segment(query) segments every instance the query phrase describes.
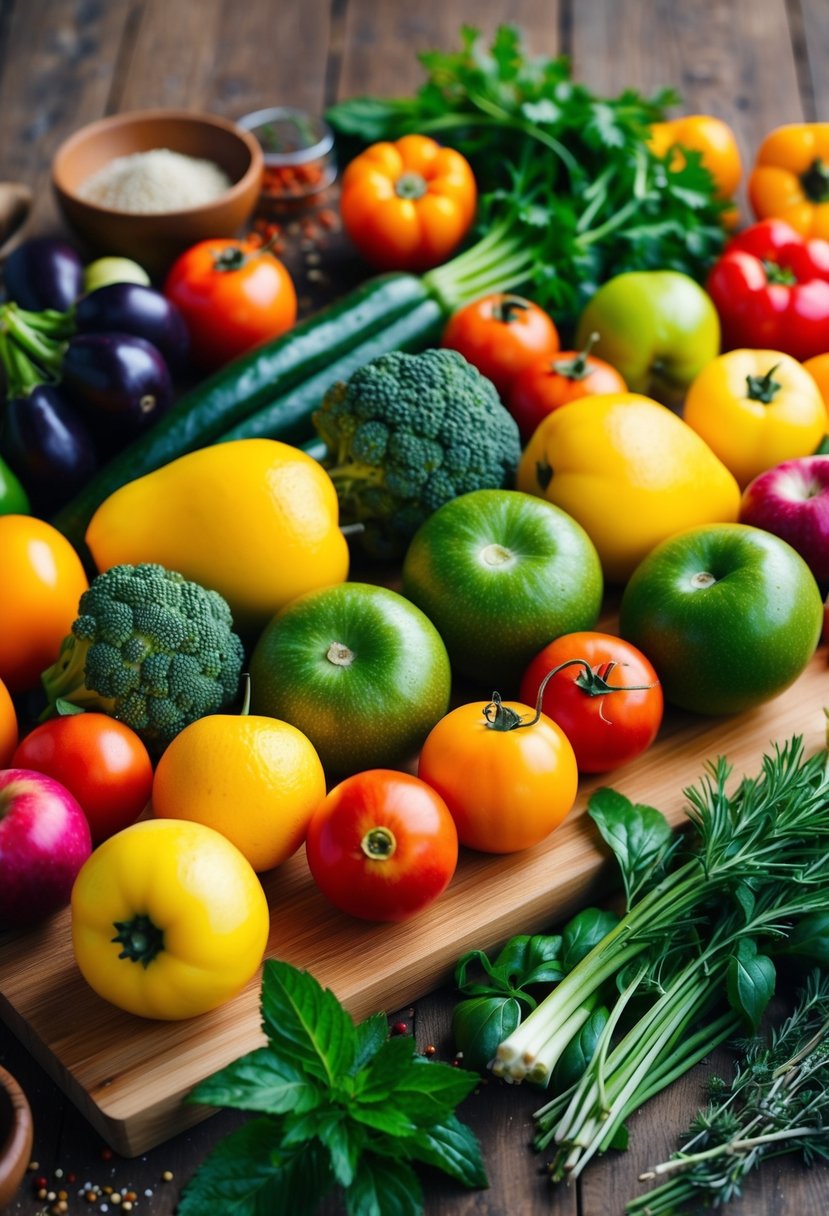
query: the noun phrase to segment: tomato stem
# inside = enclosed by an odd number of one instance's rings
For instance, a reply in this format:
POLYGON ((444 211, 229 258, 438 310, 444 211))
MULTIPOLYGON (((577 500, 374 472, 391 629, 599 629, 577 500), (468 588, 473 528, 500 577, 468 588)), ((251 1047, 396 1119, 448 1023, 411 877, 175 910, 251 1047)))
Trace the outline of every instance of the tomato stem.
POLYGON ((520 297, 511 295, 503 295, 493 306, 492 316, 496 320, 506 324, 510 324, 523 315, 530 306, 529 302, 520 297))
POLYGON ((369 859, 382 861, 392 857, 396 850, 396 838, 390 829, 382 825, 376 825, 365 833, 361 841, 361 850, 369 859))
POLYGON ((749 399, 758 401, 764 404, 771 404, 783 385, 772 378, 780 363, 773 365, 763 376, 746 375, 747 395, 749 399))
POLYGON ((595 330, 589 337, 583 349, 573 359, 566 359, 552 360, 550 367, 551 372, 557 373, 569 380, 579 382, 583 380, 590 374, 589 357, 593 347, 598 340, 599 334, 595 330))
POLYGON ((576 685, 591 697, 617 692, 644 691, 655 687, 654 683, 633 686, 608 684, 608 680, 612 672, 618 664, 612 660, 594 670, 586 659, 572 658, 560 664, 546 673, 539 687, 533 716, 526 719, 502 703, 500 695, 494 691, 491 700, 482 711, 490 729, 502 731, 531 727, 539 721, 542 711, 543 696, 547 685, 554 676, 568 667, 578 665, 583 669, 575 680, 576 685))
POLYGON ((134 963, 140 963, 146 969, 164 948, 164 932, 152 922, 149 916, 137 913, 130 921, 114 922, 114 927, 117 931, 111 942, 122 944, 123 948, 118 955, 119 959, 127 959, 134 963))

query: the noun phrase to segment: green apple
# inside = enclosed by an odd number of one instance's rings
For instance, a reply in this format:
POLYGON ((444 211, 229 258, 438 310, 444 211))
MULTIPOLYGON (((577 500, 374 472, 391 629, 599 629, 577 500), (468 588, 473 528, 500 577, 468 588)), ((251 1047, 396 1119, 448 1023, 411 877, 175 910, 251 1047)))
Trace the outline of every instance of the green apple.
POLYGON ((686 530, 662 542, 636 567, 624 590, 620 606, 620 634, 644 652, 657 670, 666 699, 680 708, 711 715, 739 713, 774 697, 794 682, 808 664, 820 638, 824 609, 819 588, 805 561, 789 544, 764 530, 741 524, 713 524, 686 530))
POLYGON ((575 346, 581 350, 594 334, 599 334, 591 353, 608 362, 619 371, 631 391, 643 394, 671 405, 680 401, 687 387, 705 365, 720 353, 720 324, 715 306, 703 288, 686 274, 668 270, 626 272, 611 278, 597 290, 579 318, 575 346))
POLYGON ((516 694, 525 667, 540 649, 559 635, 594 627, 602 605, 603 579, 598 553, 586 532, 570 515, 546 500, 518 491, 492 489, 469 492, 445 503, 422 524, 409 545, 402 567, 402 591, 431 619, 445 642, 454 670, 476 682, 486 693, 516 694))
POLYGON ((145 286, 150 286, 151 280, 146 270, 136 262, 128 258, 115 256, 106 256, 89 263, 84 270, 84 289, 87 294, 104 286, 114 283, 135 283, 145 286))

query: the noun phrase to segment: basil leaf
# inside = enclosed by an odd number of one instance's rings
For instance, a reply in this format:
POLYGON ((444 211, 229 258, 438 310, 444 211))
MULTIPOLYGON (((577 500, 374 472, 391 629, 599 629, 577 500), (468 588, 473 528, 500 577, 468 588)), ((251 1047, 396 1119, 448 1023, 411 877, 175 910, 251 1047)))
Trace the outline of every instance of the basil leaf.
POLYGON ((818 911, 808 914, 800 919, 789 932, 786 942, 779 952, 805 959, 822 967, 829 967, 829 912, 818 911))
POLYGON ((454 1115, 445 1120, 428 1128, 417 1130, 406 1142, 406 1148, 413 1159, 440 1169, 467 1188, 488 1187, 488 1181, 478 1140, 470 1128, 462 1123, 454 1115))
POLYGON ((207 1212, 220 1212, 224 1216, 273 1216, 273 1212, 311 1212, 333 1185, 333 1177, 324 1153, 312 1143, 296 1153, 280 1153, 277 1149, 280 1137, 280 1123, 266 1116, 248 1122, 219 1142, 186 1185, 179 1199, 177 1209, 178 1216, 203 1216, 207 1212))
POLYGON ((579 1081, 594 1055, 600 1037, 609 1019, 609 1010, 605 1007, 599 1007, 592 1012, 588 1020, 565 1048, 556 1065, 553 1074, 553 1084, 556 1092, 562 1092, 579 1081))
POLYGON ((601 835, 613 852, 619 865, 625 889, 628 909, 651 877, 655 876, 677 844, 672 828, 661 812, 649 806, 635 805, 620 792, 603 787, 590 796, 587 811, 596 824, 601 835))
POLYGON ((350 1070, 356 1057, 358 1040, 353 1021, 330 990, 324 988, 307 972, 299 970, 279 960, 267 960, 264 965, 261 998, 263 1028, 275 1053, 290 1060, 313 1078, 332 1084, 337 1077, 350 1070))
POLYGON ((521 1020, 521 1009, 517 999, 498 997, 478 997, 458 1002, 453 1011, 452 1030, 455 1047, 462 1059, 464 1067, 481 1073, 485 1072, 495 1056, 498 1045, 518 1026, 521 1020))
POLYGON ((188 1096, 188 1101, 277 1114, 284 1114, 292 1111, 300 1113, 310 1110, 323 1099, 317 1086, 289 1063, 265 1047, 247 1054, 199 1083, 188 1096))
POLYGON ((758 953, 756 942, 750 938, 743 938, 739 941, 735 954, 729 961, 726 974, 726 987, 729 1004, 738 1012, 749 1029, 755 1031, 774 993, 776 978, 776 970, 773 962, 768 956, 758 953))
POLYGON ((347 1216, 422 1216, 423 1206, 422 1188, 414 1171, 403 1162, 398 1160, 388 1161, 373 1154, 363 1157, 352 1184, 345 1194, 347 1216))
POLYGON ((575 915, 565 926, 562 933, 562 970, 567 975, 601 941, 615 928, 620 918, 613 912, 597 908, 585 908, 575 915))

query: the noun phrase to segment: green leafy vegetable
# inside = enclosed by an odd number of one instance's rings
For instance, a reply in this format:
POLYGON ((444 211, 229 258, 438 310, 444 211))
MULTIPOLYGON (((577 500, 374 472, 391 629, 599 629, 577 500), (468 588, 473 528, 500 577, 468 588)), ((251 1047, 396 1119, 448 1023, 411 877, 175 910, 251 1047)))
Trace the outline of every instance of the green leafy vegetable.
POLYGON ((269 1044, 244 1056, 196 1086, 189 1100, 264 1113, 228 1136, 210 1154, 185 1189, 177 1209, 180 1216, 199 1216, 207 1210, 231 1212, 236 1216, 269 1216, 274 1212, 311 1212, 334 1186, 344 1189, 349 1216, 415 1216, 422 1211, 422 1192, 411 1162, 437 1167, 467 1188, 486 1187, 487 1180, 476 1137, 453 1113, 479 1080, 477 1074, 417 1056, 410 1036, 389 1038, 386 1019, 380 1014, 356 1025, 330 990, 323 989, 310 974, 271 959, 265 963, 261 995, 262 1022, 269 1044))
POLYGON ((648 127, 680 100, 673 90, 665 89, 648 98, 629 88, 614 98, 599 97, 573 79, 567 58, 534 58, 525 53, 519 28, 502 24, 487 49, 478 30, 463 25, 459 51, 431 51, 418 56, 427 78, 413 97, 388 99, 361 97, 335 104, 326 115, 340 138, 345 156, 364 145, 414 132, 429 134, 462 152, 471 162, 480 190, 479 232, 489 232, 506 221, 512 234, 521 229, 528 257, 525 285, 536 301, 553 312, 560 324, 577 315, 598 284, 624 270, 671 268, 701 280, 724 245, 723 204, 714 200, 715 186, 698 153, 687 151, 681 161, 659 159, 647 147, 648 127))
POLYGON ((588 812, 596 824, 603 838, 613 852, 619 865, 625 889, 628 909, 649 882, 660 875, 679 842, 664 816, 655 808, 633 804, 623 795, 613 789, 603 788, 591 795, 588 804, 588 812))

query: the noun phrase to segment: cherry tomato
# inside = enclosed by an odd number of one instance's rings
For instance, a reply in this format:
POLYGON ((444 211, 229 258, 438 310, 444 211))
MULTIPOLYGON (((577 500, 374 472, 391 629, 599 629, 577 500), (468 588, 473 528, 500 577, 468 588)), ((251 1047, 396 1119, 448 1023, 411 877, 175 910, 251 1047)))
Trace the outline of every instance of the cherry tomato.
POLYGON ((293 281, 284 266, 270 251, 252 241, 219 238, 201 241, 182 253, 172 266, 164 283, 164 293, 182 312, 190 335, 192 356, 204 369, 216 368, 264 342, 277 337, 292 327, 296 319, 297 299, 293 281))
POLYGON ((576 632, 559 637, 544 647, 528 666, 520 686, 520 697, 530 704, 535 704, 541 684, 547 675, 559 668, 545 685, 542 702, 543 711, 559 725, 573 746, 579 770, 584 773, 607 772, 633 759, 653 743, 661 724, 663 712, 663 692, 655 670, 645 655, 631 644, 617 637, 599 632, 576 632))
POLYGON ((36 727, 19 742, 11 765, 43 773, 57 780, 74 795, 88 819, 93 842, 97 844, 135 821, 150 799, 153 776, 151 760, 142 741, 129 727, 104 713, 85 712, 53 718, 36 727))
POLYGON ((594 334, 585 350, 560 352, 552 357, 546 356, 528 365, 513 381, 507 400, 508 409, 517 422, 522 440, 528 441, 539 424, 547 415, 568 402, 588 396, 628 391, 622 375, 608 363, 590 354, 590 349, 599 336, 594 334))
POLYGON ((458 351, 494 383, 502 397, 506 396, 516 376, 530 364, 543 357, 550 357, 559 350, 559 336, 554 322, 546 312, 532 302, 515 295, 498 293, 480 298, 462 307, 451 316, 444 329, 441 341, 442 345, 458 351))
POLYGON ((544 714, 537 718, 529 705, 502 701, 496 695, 492 702, 463 704, 440 720, 428 735, 419 756, 418 775, 443 797, 455 821, 461 844, 488 853, 512 853, 538 844, 559 825, 572 808, 577 792, 578 773, 573 749, 560 727, 544 714))
POLYGON ((460 243, 474 220, 477 192, 472 167, 458 151, 440 145, 428 136, 409 134, 394 142, 384 141, 371 145, 350 162, 343 175, 340 197, 340 209, 344 227, 362 256, 377 269, 423 271, 442 263, 460 243))
POLYGON ((338 909, 363 920, 392 922, 405 920, 426 908, 445 890, 455 871, 458 857, 458 835, 452 818, 441 796, 419 779, 407 773, 374 768, 354 774, 333 788, 311 817, 306 840, 306 854, 310 870, 319 889, 338 909))

